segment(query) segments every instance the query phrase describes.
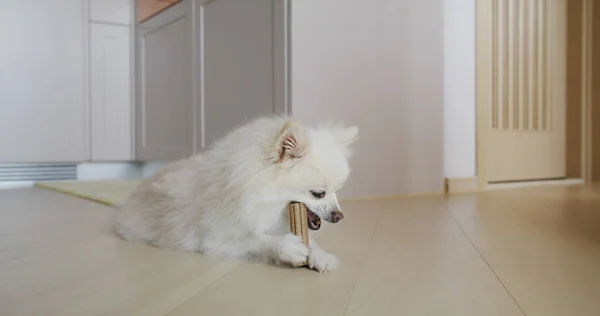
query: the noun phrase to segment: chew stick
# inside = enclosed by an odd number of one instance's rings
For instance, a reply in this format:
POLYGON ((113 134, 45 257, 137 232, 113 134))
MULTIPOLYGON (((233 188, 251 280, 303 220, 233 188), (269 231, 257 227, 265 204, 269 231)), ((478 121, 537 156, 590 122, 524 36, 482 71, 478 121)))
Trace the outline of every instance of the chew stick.
MULTIPOLYGON (((304 244, 308 247, 309 245, 308 224, 308 220, 307 216, 306 207, 303 203, 294 202, 289 205, 288 209, 290 221, 290 229, 293 234, 301 237, 304 244)), ((305 261, 303 265, 308 265, 305 261)))

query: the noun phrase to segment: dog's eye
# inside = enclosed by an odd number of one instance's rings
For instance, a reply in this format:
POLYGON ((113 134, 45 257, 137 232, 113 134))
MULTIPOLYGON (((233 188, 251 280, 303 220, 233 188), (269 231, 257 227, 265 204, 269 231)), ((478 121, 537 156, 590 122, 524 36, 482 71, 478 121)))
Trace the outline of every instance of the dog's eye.
POLYGON ((325 191, 319 191, 311 190, 310 192, 312 196, 318 199, 321 199, 325 197, 326 193, 325 191))

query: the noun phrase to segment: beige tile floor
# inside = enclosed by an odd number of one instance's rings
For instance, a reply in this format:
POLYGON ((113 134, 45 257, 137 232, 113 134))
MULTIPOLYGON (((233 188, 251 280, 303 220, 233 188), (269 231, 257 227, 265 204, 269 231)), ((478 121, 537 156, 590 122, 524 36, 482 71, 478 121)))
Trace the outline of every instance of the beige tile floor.
POLYGON ((352 202, 344 203, 345 220, 335 225, 325 225, 318 236, 322 246, 338 255, 342 261, 341 270, 325 276, 305 269, 287 269, 206 257, 200 254, 171 252, 140 244, 122 242, 110 230, 110 219, 115 211, 109 207, 42 189, 32 189, 0 191, 0 315, 261 315, 409 315, 477 315, 514 315, 567 316, 600 315, 600 186, 554 187, 490 191, 479 194, 352 202))

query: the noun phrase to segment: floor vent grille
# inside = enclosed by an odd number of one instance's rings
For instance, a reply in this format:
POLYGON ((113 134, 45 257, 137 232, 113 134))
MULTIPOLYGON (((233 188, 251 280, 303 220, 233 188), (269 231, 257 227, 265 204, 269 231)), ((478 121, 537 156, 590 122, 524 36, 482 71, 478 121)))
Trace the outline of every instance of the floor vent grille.
POLYGON ((0 164, 0 182, 19 181, 41 181, 64 180, 77 180, 77 164, 0 164))

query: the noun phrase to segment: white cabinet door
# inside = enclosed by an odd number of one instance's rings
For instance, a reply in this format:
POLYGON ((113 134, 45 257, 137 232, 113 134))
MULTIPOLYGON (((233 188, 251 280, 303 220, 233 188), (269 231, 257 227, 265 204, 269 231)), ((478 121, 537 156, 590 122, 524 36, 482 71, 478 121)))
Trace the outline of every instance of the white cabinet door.
POLYGON ((96 22, 103 22, 128 25, 131 24, 132 18, 133 0, 90 0, 90 20, 96 22))
POLYGON ((91 36, 90 43, 90 89, 91 111, 91 157, 93 161, 123 161, 133 159, 132 152, 132 110, 131 96, 130 31, 129 27, 112 25, 92 23, 90 31, 91 36))
POLYGON ((85 39, 87 27, 83 0, 56 0, 30 1, 10 1, 3 4, 0 10, 0 96, 0 162, 74 162, 86 160, 86 106, 85 39))
POLYGON ((195 83, 194 40, 192 1, 185 0, 153 17, 137 27, 137 40, 138 49, 136 55, 137 60, 136 75, 136 160, 145 161, 149 160, 166 161, 187 157, 193 154, 195 101, 194 87, 195 83))

